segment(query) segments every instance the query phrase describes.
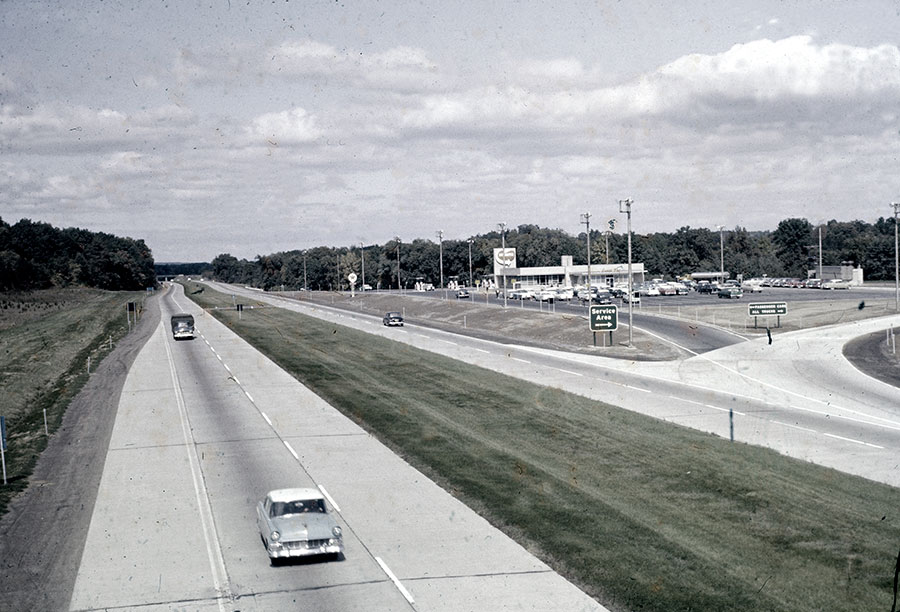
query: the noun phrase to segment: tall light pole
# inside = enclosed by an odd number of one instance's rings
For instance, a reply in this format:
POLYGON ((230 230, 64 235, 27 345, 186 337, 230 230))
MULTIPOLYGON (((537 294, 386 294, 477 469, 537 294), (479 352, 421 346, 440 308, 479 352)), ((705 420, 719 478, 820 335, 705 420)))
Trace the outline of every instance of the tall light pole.
POLYGON ((895 232, 895 310, 900 312, 900 251, 898 251, 898 211, 900 211, 900 202, 892 202, 891 204, 894 209, 895 232))
POLYGON ((719 231, 720 235, 720 282, 724 283, 725 280, 724 275, 724 241, 723 237, 724 227, 723 225, 716 226, 719 231))
POLYGON ((505 231, 506 223, 500 222, 498 225, 501 235, 501 255, 503 284, 504 306, 505 309, 507 306, 506 277, 506 260, 507 262, 505 247, 505 231))
POLYGON ((361 256, 361 274, 362 272, 361 283, 362 291, 365 292, 365 269, 364 248, 364 244, 360 242, 361 256))
POLYGON ((474 239, 467 239, 468 245, 469 267, 469 272, 470 280, 469 287, 472 288, 474 287, 473 279, 472 264, 472 244, 474 243, 474 239))
POLYGON ((439 240, 439 256, 440 278, 440 288, 442 289, 444 288, 443 275, 443 266, 442 249, 443 233, 442 229, 437 231, 437 236, 439 240))
POLYGON ((587 262, 587 280, 586 287, 587 291, 588 303, 590 306, 592 297, 591 292, 591 274, 590 229, 590 213, 586 212, 586 213, 581 214, 581 220, 580 222, 586 225, 587 262))
POLYGON ((620 213, 625 213, 627 217, 627 247, 628 269, 628 285, 629 307, 629 335, 628 346, 633 347, 633 284, 632 261, 631 217, 631 207, 634 201, 630 199, 619 200, 619 205, 620 213))
POLYGON ((396 247, 397 255, 397 269, 398 287, 398 291, 402 294, 401 276, 400 259, 400 244, 401 240, 399 236, 397 236, 393 239, 395 239, 397 243, 396 247))

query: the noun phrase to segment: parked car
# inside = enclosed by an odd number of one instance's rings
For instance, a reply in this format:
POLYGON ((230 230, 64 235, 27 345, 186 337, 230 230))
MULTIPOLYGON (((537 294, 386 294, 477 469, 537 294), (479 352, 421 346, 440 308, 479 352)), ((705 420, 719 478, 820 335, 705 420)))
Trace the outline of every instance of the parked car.
POLYGON ((508 298, 511 299, 527 300, 531 300, 535 299, 535 295, 534 291, 526 289, 517 289, 508 293, 508 298))
POLYGON ((383 325, 388 326, 404 326, 404 321, 402 315, 398 312, 387 312, 383 318, 383 325))
POLYGON ((282 559, 320 555, 331 555, 336 558, 340 558, 344 550, 341 528, 328 510, 323 496, 317 489, 309 488, 276 489, 269 492, 264 499, 257 504, 257 520, 260 537, 273 565, 282 559))
POLYGON ((742 297, 743 293, 740 287, 730 286, 726 286, 719 289, 717 293, 718 298, 738 299, 742 297))
POLYGON ((545 289, 537 292, 535 299, 542 301, 549 301, 551 302, 557 300, 557 291, 550 289, 545 289))
POLYGON ((831 279, 826 281, 822 285, 822 289, 832 290, 839 289, 849 289, 850 285, 849 282, 841 279, 831 279))
POLYGON ((742 282, 740 287, 743 291, 751 293, 757 293, 763 291, 762 286, 762 282, 757 279, 753 279, 742 282))
POLYGON ((469 291, 465 290, 458 290, 456 294, 456 298, 459 299, 466 299, 470 297, 469 291))
POLYGON ((641 300, 640 294, 636 292, 630 294, 626 292, 622 295, 622 299, 623 303, 640 304, 641 300))
POLYGON ((716 289, 715 285, 709 282, 705 281, 701 281, 698 285, 696 289, 698 293, 705 294, 709 294, 713 293, 716 289))
POLYGON ((596 304, 612 304, 612 294, 608 291, 599 291, 593 294, 591 299, 591 303, 596 304))

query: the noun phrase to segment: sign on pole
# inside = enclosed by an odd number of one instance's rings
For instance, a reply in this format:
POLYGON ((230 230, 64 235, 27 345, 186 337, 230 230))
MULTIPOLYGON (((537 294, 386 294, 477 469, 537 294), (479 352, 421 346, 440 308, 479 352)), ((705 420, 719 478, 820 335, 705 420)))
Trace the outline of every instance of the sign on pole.
POLYGON ((776 327, 780 328, 780 316, 787 314, 787 306, 786 302, 771 302, 769 303, 752 303, 748 304, 748 315, 754 317, 754 328, 758 328, 758 316, 776 316, 776 327))
POLYGON ((771 316, 787 314, 787 307, 786 302, 771 302, 769 303, 752 303, 748 304, 748 308, 749 316, 771 316))
POLYGON ((591 331, 613 331, 617 329, 618 314, 618 306, 614 305, 591 305, 589 311, 589 323, 591 331))

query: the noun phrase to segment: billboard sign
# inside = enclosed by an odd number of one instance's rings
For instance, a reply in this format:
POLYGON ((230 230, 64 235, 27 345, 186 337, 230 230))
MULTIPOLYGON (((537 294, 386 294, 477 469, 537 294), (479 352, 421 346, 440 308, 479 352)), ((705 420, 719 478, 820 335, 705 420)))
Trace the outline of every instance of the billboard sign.
POLYGON ((494 260, 494 274, 497 275, 502 274, 502 270, 505 268, 517 268, 516 255, 516 249, 511 247, 504 248, 493 248, 494 260))

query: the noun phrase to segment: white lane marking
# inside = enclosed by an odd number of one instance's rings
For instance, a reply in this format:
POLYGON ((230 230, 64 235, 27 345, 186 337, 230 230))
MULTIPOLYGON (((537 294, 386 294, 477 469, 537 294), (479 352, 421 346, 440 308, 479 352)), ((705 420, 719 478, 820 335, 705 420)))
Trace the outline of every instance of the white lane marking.
MULTIPOLYGON (((232 374, 232 372, 229 367, 228 365, 223 363, 224 368, 230 373, 228 374, 232 374)), ((237 383, 236 379, 235 380, 237 383)))
POLYGON ((414 600, 412 596, 400 582, 383 560, 379 557, 375 557, 376 562, 380 565, 383 570, 410 604, 414 604, 414 600))
POLYGON ((490 354, 490 351, 478 348, 474 348, 473 346, 473 350, 484 353, 489 354, 490 354))
POLYGON ((568 374, 576 376, 583 377, 583 374, 560 368, 552 367, 554 366, 548 366, 555 370, 568 374))
MULTIPOLYGON (((237 376, 232 376, 232 378, 234 381, 238 386, 242 386, 240 382, 236 377, 237 376)), ((225 366, 226 368, 227 370, 227 366, 225 366)))
POLYGON ((511 357, 511 359, 524 363, 529 364, 533 363, 529 361, 524 359, 513 357, 511 357))
POLYGON ((245 390, 244 391, 244 392, 246 396, 251 403, 255 405, 255 402, 252 396, 245 390))
POLYGON ((341 512, 340 508, 322 485, 318 485, 319 490, 320 490, 324 497, 328 500, 330 504, 337 512, 341 512))
POLYGON ((438 341, 455 346, 459 346, 456 342, 448 341, 449 340, 438 339, 438 341))
POLYGON ((771 422, 777 424, 791 428, 812 433, 818 433, 816 430, 782 422, 775 420, 771 420, 771 422))
POLYGON ((295 450, 292 448, 288 441, 284 440, 283 443, 295 459, 299 461, 299 457, 295 450))
POLYGON ((221 549, 218 544, 218 540, 214 527, 211 506, 208 498, 205 494, 201 494, 201 489, 205 491, 205 483, 201 485, 203 478, 197 455, 197 451, 192 438, 186 408, 172 354, 169 344, 165 341, 164 345, 166 350, 185 446, 191 472, 202 532, 204 538, 214 586, 217 594, 217 603, 220 611, 225 612, 225 599, 231 600, 231 593, 221 549))
POLYGON ((884 447, 862 441, 854 439, 827 433, 825 433, 822 435, 829 437, 848 442, 867 446, 872 447, 878 449, 884 449, 884 447))
POLYGON ((269 418, 266 414, 265 412, 260 411, 260 413, 263 417, 265 421, 269 424, 270 427, 274 427, 271 420, 269 418))
POLYGON ((634 390, 636 390, 647 393, 653 393, 650 390, 630 385, 626 384, 624 384, 625 387, 634 390))

